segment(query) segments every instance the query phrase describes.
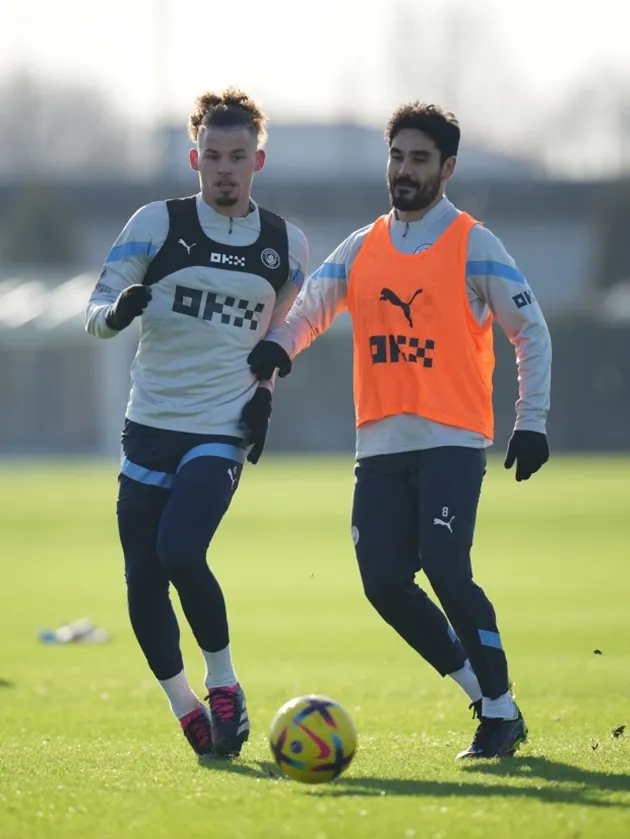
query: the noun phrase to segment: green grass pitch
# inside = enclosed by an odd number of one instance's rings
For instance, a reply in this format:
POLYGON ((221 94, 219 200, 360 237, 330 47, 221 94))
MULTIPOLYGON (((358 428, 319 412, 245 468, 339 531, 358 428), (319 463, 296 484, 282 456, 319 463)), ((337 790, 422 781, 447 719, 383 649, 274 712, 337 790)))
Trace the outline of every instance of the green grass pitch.
MULTIPOLYGON (((576 839, 630 837, 630 734, 613 737, 613 729, 630 721, 630 459, 555 459, 528 483, 517 485, 497 459, 491 460, 482 499, 473 558, 476 576, 495 603, 518 698, 529 724, 531 739, 515 759, 462 766, 454 754, 468 743, 474 727, 464 694, 449 680, 442 680, 381 621, 363 598, 348 528, 353 476, 351 459, 267 459, 248 471, 208 556, 226 591, 236 669, 248 695, 253 733, 240 760, 200 765, 186 743, 144 661, 128 626, 120 553, 115 526, 115 463, 3 465, 0 475, 0 838, 9 839, 94 839, 228 837, 232 839, 354 839, 455 839, 485 837, 576 839), (273 714, 286 699, 313 691, 333 696, 351 711, 359 731, 359 751, 346 776, 331 784, 309 788, 281 778, 272 763, 266 737, 273 714), (37 642, 37 628, 61 623, 87 614, 114 635, 108 645, 48 647, 37 642)), ((186 625, 182 630, 188 677, 200 692, 204 666, 186 625)))

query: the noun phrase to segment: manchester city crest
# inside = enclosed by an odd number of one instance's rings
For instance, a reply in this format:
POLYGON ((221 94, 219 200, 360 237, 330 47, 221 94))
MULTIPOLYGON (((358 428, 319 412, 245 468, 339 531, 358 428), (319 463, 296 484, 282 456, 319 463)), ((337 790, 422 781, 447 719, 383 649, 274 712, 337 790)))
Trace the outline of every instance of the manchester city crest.
POLYGON ((273 269, 277 268, 280 264, 280 257, 276 250, 272 248, 267 248, 262 251, 261 255, 261 259, 264 265, 269 268, 273 269))

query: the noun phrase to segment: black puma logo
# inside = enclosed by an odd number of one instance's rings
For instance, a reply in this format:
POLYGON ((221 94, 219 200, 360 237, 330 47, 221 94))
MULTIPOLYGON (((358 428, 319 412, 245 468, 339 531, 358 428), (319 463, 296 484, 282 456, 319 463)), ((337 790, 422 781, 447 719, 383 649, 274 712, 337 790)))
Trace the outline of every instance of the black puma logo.
POLYGON ((413 323, 411 315, 411 306, 416 296, 422 293, 422 289, 416 290, 409 302, 404 302, 391 290, 386 287, 382 289, 380 300, 382 302, 389 302, 394 305, 401 308, 412 329, 413 327, 413 323))

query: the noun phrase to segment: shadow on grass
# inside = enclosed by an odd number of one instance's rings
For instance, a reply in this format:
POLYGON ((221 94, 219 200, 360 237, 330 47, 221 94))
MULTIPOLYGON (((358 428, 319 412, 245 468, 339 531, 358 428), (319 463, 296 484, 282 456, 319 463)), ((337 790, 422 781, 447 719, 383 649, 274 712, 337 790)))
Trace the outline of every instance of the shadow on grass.
POLYGON ((198 763, 200 767, 209 771, 218 773, 223 772, 231 774, 240 775, 262 779, 281 781, 286 780, 273 761, 244 761, 239 758, 230 760, 213 756, 205 758, 199 756, 198 763))
MULTIPOLYGON (((517 759, 507 758, 487 763, 462 764, 461 781, 445 781, 433 780, 342 776, 331 783, 302 788, 323 797, 339 797, 422 796, 437 798, 447 798, 453 796, 523 798, 552 803, 576 804, 581 806, 630 808, 630 802, 606 801, 605 794, 630 793, 630 776, 592 771, 542 757, 522 757, 517 759), (496 783, 499 778, 526 782, 519 785, 496 783), (492 783, 479 779, 478 773, 492 779, 492 783)), ((247 762, 212 758, 198 761, 202 767, 212 772, 227 773, 271 781, 290 782, 283 777, 274 763, 270 761, 247 762)))
POLYGON ((496 776, 521 779, 539 779, 552 783, 578 786, 583 785, 588 786, 591 791, 608 792, 612 793, 621 792, 630 793, 630 774, 616 774, 594 771, 542 757, 529 757, 525 756, 515 759, 506 759, 489 763, 464 765, 463 769, 468 774, 475 771, 490 776, 496 776))

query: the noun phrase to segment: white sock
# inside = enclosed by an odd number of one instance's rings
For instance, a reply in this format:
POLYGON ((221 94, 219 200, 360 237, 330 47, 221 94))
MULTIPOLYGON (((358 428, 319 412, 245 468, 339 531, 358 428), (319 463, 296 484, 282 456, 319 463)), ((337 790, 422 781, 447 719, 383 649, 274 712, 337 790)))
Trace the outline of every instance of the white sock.
POLYGON ((207 688, 224 687, 230 687, 235 685, 238 680, 233 667, 231 656, 230 644, 222 650, 215 652, 209 652, 201 650, 203 656, 206 664, 206 670, 205 683, 207 688))
POLYGON ((159 680, 159 683, 164 691, 169 701, 172 710, 178 720, 200 707, 200 701, 190 687, 187 680, 184 670, 183 670, 171 678, 166 680, 159 680))
POLYGON ((482 716, 489 718, 496 718, 514 720, 518 714, 518 710, 510 691, 509 691, 495 699, 489 699, 483 696, 482 703, 482 716))
POLYGON ((463 667, 457 671, 448 674, 464 691, 468 696, 472 702, 476 702, 482 698, 482 692, 476 675, 468 659, 467 659, 463 667))

